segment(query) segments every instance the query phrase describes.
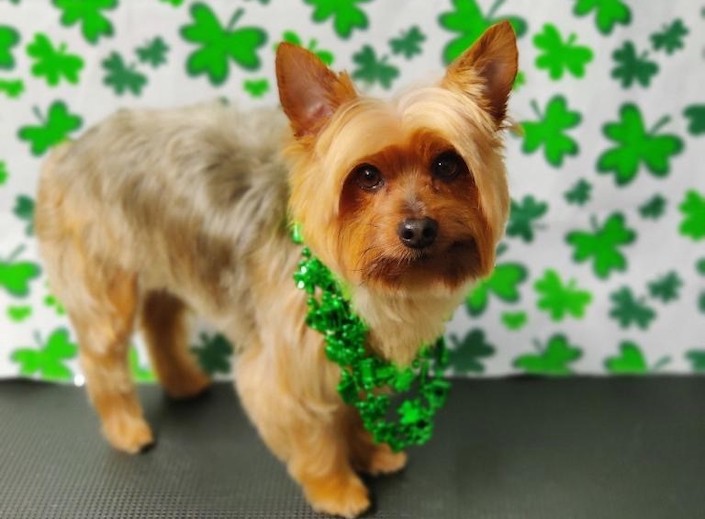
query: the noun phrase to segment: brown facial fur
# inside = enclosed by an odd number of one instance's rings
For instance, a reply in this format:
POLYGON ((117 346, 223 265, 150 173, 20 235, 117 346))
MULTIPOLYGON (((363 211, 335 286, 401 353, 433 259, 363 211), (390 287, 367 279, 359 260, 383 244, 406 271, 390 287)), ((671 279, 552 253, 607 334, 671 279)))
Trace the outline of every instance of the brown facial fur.
POLYGON ((301 248, 291 243, 287 227, 289 216, 302 224, 307 245, 349 286, 352 306, 369 327, 368 346, 375 353, 401 366, 409 364, 420 347, 437 337, 472 281, 491 272, 495 247, 506 221, 509 200, 502 157, 502 130, 508 92, 517 69, 514 34, 507 23, 493 27, 450 67, 439 85, 411 90, 389 103, 357 95, 348 75, 331 73, 313 54, 285 43, 277 51, 277 77, 283 110, 288 118, 290 137, 282 159, 279 152, 287 121, 278 113, 262 110, 246 114, 214 104, 176 110, 123 110, 89 131, 77 141, 54 151, 42 169, 36 211, 36 232, 53 291, 62 300, 76 332, 87 389, 111 445, 134 454, 153 442, 153 434, 143 416, 128 366, 128 342, 137 323, 144 333, 154 368, 167 393, 179 398, 199 394, 209 383, 188 352, 186 311, 203 314, 236 346, 235 385, 246 411, 271 451, 283 461, 315 510, 347 517, 357 516, 370 506, 368 492, 355 470, 376 474, 400 471, 407 459, 373 442, 352 408, 344 405, 336 390, 340 369, 326 359, 321 335, 305 325, 306 297, 291 281, 301 248), (403 248, 396 233, 399 222, 409 216, 429 216, 439 223, 437 242, 419 253, 403 248), (454 149, 468 168, 451 182, 442 182, 428 171, 434 156, 454 149), (358 190, 349 175, 361 163, 375 164, 385 177, 385 187, 373 193, 358 190))

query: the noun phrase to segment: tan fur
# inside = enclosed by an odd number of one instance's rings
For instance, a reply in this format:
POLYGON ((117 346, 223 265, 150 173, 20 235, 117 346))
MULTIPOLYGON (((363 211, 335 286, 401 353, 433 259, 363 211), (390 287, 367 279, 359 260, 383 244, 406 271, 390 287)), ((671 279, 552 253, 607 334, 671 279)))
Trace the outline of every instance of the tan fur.
POLYGON ((275 110, 243 113, 216 103, 177 110, 120 111, 77 140, 54 151, 42 170, 36 210, 37 234, 52 287, 64 303, 77 334, 88 391, 111 445, 126 452, 139 452, 153 441, 128 372, 127 343, 137 321, 144 333, 155 371, 169 395, 180 398, 201 393, 209 383, 187 351, 186 311, 191 310, 210 319, 236 345, 235 384, 244 406, 268 447, 283 461, 315 509, 348 517, 359 515, 370 505, 367 491, 355 470, 381 475, 402 469, 407 457, 373 442, 354 411, 343 404, 335 389, 340 371, 324 357, 321 335, 305 326, 305 296, 291 281, 301 251, 287 236, 290 218, 302 224, 307 245, 337 274, 350 291, 352 305, 370 327, 369 348, 401 366, 409 363, 420 347, 442 333, 444 324, 474 280, 489 273, 494 263, 494 249, 506 220, 509 200, 502 157, 502 130, 508 87, 516 72, 515 36, 507 23, 495 26, 448 70, 440 84, 410 91, 387 103, 357 95, 347 75, 331 73, 311 52, 283 43, 277 51, 277 74, 284 116, 275 110), (402 219, 432 217, 440 223, 437 240, 421 252, 401 244, 396 230, 402 219), (463 160, 462 173, 450 182, 431 174, 434 159, 451 149, 463 160), (361 191, 354 175, 359 164, 372 164, 382 172, 385 187, 377 192, 361 191))

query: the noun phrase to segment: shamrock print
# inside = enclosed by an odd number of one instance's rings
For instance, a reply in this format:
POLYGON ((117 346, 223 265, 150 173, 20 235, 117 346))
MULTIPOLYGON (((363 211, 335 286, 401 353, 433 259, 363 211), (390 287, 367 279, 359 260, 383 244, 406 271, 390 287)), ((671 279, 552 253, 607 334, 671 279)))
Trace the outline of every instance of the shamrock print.
POLYGON ((113 35, 113 26, 111 22, 104 12, 117 8, 118 0, 53 0, 52 4, 62 12, 61 19, 61 24, 68 27, 79 24, 84 38, 92 44, 96 44, 101 37, 109 37, 113 35))
POLYGON ((394 79, 398 77, 399 71, 397 67, 387 63, 387 57, 385 56, 378 58, 374 50, 369 45, 365 45, 359 52, 353 55, 353 61, 358 65, 352 72, 352 78, 371 83, 379 83, 384 89, 389 89, 394 79))
POLYGON ((17 297, 26 297, 29 293, 30 282, 39 277, 41 270, 39 266, 35 263, 30 261, 15 261, 21 255, 24 250, 24 246, 20 246, 10 254, 8 258, 4 259, 0 258, 0 287, 12 296, 17 297))
POLYGON ((233 350, 231 345, 223 335, 219 334, 213 334, 201 333, 199 336, 200 342, 192 350, 196 357, 201 368, 207 373, 211 375, 218 373, 228 374, 230 371, 230 360, 233 350))
POLYGON ((443 59, 446 64, 451 62, 474 43, 487 28, 500 21, 507 20, 511 23, 518 37, 523 36, 527 30, 527 22, 517 15, 495 16, 506 0, 495 0, 486 15, 482 12, 477 0, 452 0, 453 11, 441 13, 438 19, 440 25, 449 31, 459 33, 459 36, 449 42, 445 47, 443 53, 443 59))
POLYGON ((665 116, 658 120, 652 128, 647 129, 639 108, 632 103, 623 104, 620 110, 620 120, 616 122, 609 122, 603 126, 603 134, 618 145, 607 150, 599 156, 597 164, 598 172, 602 174, 614 174, 615 183, 620 186, 631 183, 635 178, 642 163, 649 172, 658 177, 665 177, 670 171, 670 158, 683 150, 683 142, 679 136, 671 134, 658 134, 659 130, 670 122, 670 117, 665 116))
POLYGON ((9 176, 7 171, 5 162, 4 161, 0 161, 0 186, 1 186, 6 183, 8 176, 9 176))
POLYGON ((562 79, 564 73, 569 73, 578 78, 584 77, 587 64, 592 61, 593 53, 590 47, 575 45, 576 35, 572 33, 564 42, 556 26, 551 24, 545 24, 542 32, 535 35, 533 39, 534 44, 541 52, 536 59, 537 68, 544 69, 549 73, 549 77, 554 80, 562 79))
POLYGON ((166 63, 167 59, 166 57, 169 50, 168 46, 161 37, 157 36, 152 39, 151 41, 136 49, 138 60, 142 63, 151 65, 154 69, 166 63))
POLYGON ((705 104, 698 105, 694 104, 684 108, 683 115, 689 120, 688 131, 692 136, 705 134, 705 104))
POLYGON ((19 364, 21 374, 27 376, 40 375, 42 379, 58 381, 71 379, 73 375, 71 369, 64 363, 77 356, 78 348, 70 339, 68 330, 61 328, 54 331, 44 343, 37 335, 35 339, 37 347, 26 347, 15 350, 11 355, 11 360, 19 364))
POLYGON ((534 288, 538 295, 537 303, 537 307, 542 310, 548 312, 552 320, 556 321, 560 321, 569 314, 574 317, 581 318, 585 315, 586 308, 592 300, 592 293, 577 288, 575 280, 571 280, 565 285, 556 270, 550 269, 545 271, 544 276, 535 282, 534 288))
POLYGON ((656 75, 659 69, 658 64, 648 60, 648 52, 645 51, 639 55, 634 45, 631 41, 625 41, 622 47, 614 51, 612 56, 617 65, 611 72, 612 77, 620 81, 623 88, 630 88, 635 82, 647 88, 650 84, 652 77, 656 75))
POLYGON ((477 329, 468 331, 465 337, 461 340, 455 335, 450 335, 449 364, 456 373, 483 373, 485 370, 483 359, 490 357, 495 351, 495 347, 487 342, 485 334, 482 330, 477 329))
POLYGON ((524 138, 522 150, 526 153, 533 153, 541 147, 544 147, 544 155, 549 164, 555 167, 561 167, 565 156, 576 156, 579 151, 579 146, 576 140, 569 136, 565 132, 577 126, 582 118, 581 114, 568 108, 566 99, 562 96, 556 95, 548 103, 544 114, 542 114, 536 102, 532 101, 531 105, 538 119, 537 121, 524 121, 520 123, 524 132, 524 138))
POLYGON ((479 282, 471 292, 466 299, 467 309, 471 315, 479 315, 486 309, 491 294, 506 302, 515 302, 519 300, 519 285, 525 281, 528 275, 526 269, 523 265, 516 263, 503 263, 497 265, 491 276, 479 282))
POLYGON ((421 31, 418 26, 414 26, 405 31, 403 31, 399 37, 390 39, 389 42, 393 55, 402 54, 407 60, 422 52, 421 45, 426 40, 426 36, 421 31))
POLYGON ((523 328, 527 324, 528 320, 528 316, 526 312, 522 311, 516 312, 503 312, 501 315, 501 322, 507 329, 515 331, 523 328))
POLYGON ((612 318, 616 320, 622 328, 629 328, 632 324, 646 330, 656 315, 655 311, 645 303, 644 298, 637 299, 634 295, 629 287, 624 286, 620 289, 612 293, 610 297, 614 305, 609 314, 612 318))
POLYGON ((532 195, 526 195, 521 203, 512 200, 511 205, 509 221, 506 230, 506 234, 511 237, 516 236, 521 237, 524 241, 529 242, 533 241, 535 229, 539 228, 539 224, 534 222, 544 216, 548 209, 547 203, 536 201, 532 195))
POLYGON ((679 206, 679 209, 683 215, 683 219, 679 227, 679 230, 681 234, 694 240, 700 240, 705 238, 705 196, 693 190, 691 190, 685 193, 685 198, 679 206))
POLYGON ((626 226, 623 214, 617 212, 610 215, 601 227, 595 219, 591 220, 592 231, 573 231, 567 234, 566 241, 574 247, 573 260, 580 263, 592 258, 593 262, 593 271, 598 278, 605 279, 614 271, 624 271, 628 267, 626 258, 619 248, 633 243, 636 237, 636 233, 626 226))
POLYGON ((630 341, 623 341, 619 347, 619 354, 612 357, 608 357, 604 362, 605 368, 610 374, 633 375, 645 374, 651 371, 657 371, 670 362, 670 357, 662 357, 654 366, 650 368, 641 347, 635 343, 630 341))
POLYGON ((675 271, 672 271, 667 274, 649 283, 648 286, 650 296, 664 303, 668 303, 678 299, 679 295, 679 291, 683 284, 683 282, 675 271))
POLYGON ((125 92, 128 91, 135 95, 139 95, 147 82, 147 79, 145 75, 135 70, 135 65, 126 65, 123 60, 122 56, 116 52, 112 52, 109 57, 104 60, 102 64, 106 74, 103 80, 104 84, 112 88, 117 95, 121 95, 125 92))
POLYGON ((12 51, 13 47, 19 43, 20 39, 19 33, 12 27, 3 25, 0 25, 0 69, 13 69, 15 65, 15 60, 12 51))
POLYGON ((581 179, 573 185, 571 189, 565 192, 564 197, 568 203, 581 206, 587 203, 591 197, 592 185, 584 179, 581 179))
POLYGON ((8 98, 13 99, 18 98, 24 91, 24 82, 18 79, 12 80, 8 80, 0 79, 0 93, 5 94, 8 98))
POLYGON ((667 201, 661 194, 656 194, 638 208, 641 216, 646 219, 652 219, 656 220, 662 216, 666 207, 667 201))
POLYGON ((26 222, 25 233, 29 236, 33 235, 34 221, 34 208, 35 204, 33 199, 25 195, 19 195, 16 200, 13 210, 13 214, 26 222))
POLYGON ((371 1, 369 0, 304 0, 305 3, 314 7, 312 15, 312 21, 319 23, 324 22, 330 18, 333 18, 333 26, 335 31, 340 37, 345 39, 349 38, 355 29, 362 30, 368 28, 368 17, 359 5, 371 1))
POLYGON ((190 54, 186 63, 186 70, 191 76, 206 75, 213 86, 223 85, 229 74, 229 63, 231 59, 245 70, 257 70, 260 66, 261 62, 257 52, 267 41, 267 33, 257 27, 247 27, 235 28, 240 19, 244 15, 244 11, 241 7, 232 15, 227 26, 223 27, 215 14, 208 5, 201 3, 196 3, 191 6, 190 11, 193 20, 191 24, 180 28, 183 38, 199 46, 199 49, 190 54))
POLYGON ((35 106, 34 113, 41 124, 38 126, 24 126, 19 129, 18 134, 19 138, 30 143, 32 154, 36 156, 42 155, 51 147, 62 142, 67 139, 68 134, 80 128, 82 124, 82 117, 71 113, 63 101, 56 101, 51 104, 45 118, 41 112, 35 106))
POLYGON ((599 31, 606 35, 610 34, 617 24, 626 25, 631 22, 631 12, 629 8, 623 0, 576 0, 573 12, 577 16, 584 16, 594 12, 596 25, 599 31))
POLYGON ((250 94, 254 98, 261 97, 268 92, 270 87, 268 79, 251 79, 243 81, 243 86, 244 90, 250 94))
POLYGON ((50 86, 57 86, 62 78, 71 84, 77 84, 79 80, 79 74, 84 66, 84 61, 80 56, 67 53, 66 45, 62 44, 56 49, 46 34, 38 33, 32 43, 27 46, 27 54, 35 60, 35 62, 31 69, 31 73, 36 77, 43 77, 50 86))
POLYGON ((652 43, 653 49, 657 51, 662 49, 669 55, 684 47, 683 39, 689 32, 680 19, 676 19, 671 24, 664 26, 663 30, 660 32, 653 33, 650 37, 652 43))
POLYGON ((556 334, 549 339, 545 346, 539 343, 535 343, 536 353, 529 353, 518 356, 514 361, 514 366, 527 373, 556 376, 569 374, 573 371, 570 365, 580 359, 582 355, 582 351, 580 347, 570 344, 568 338, 562 334, 556 334))

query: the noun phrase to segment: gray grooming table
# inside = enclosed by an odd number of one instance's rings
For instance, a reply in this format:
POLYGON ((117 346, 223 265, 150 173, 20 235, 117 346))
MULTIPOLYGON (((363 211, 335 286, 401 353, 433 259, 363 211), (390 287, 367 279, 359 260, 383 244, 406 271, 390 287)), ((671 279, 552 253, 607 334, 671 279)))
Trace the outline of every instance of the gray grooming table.
MULTIPOLYGON (((637 379, 575 378, 556 380, 517 378, 455 381, 449 403, 440 415, 433 440, 427 446, 411 450, 410 465, 402 474, 369 481, 376 505, 365 517, 385 518, 562 519, 693 519, 705 517, 705 378, 654 377, 637 379)), ((285 470, 266 450, 241 410, 229 384, 217 384, 206 396, 191 402, 170 402, 155 385, 139 388, 147 416, 159 439, 156 448, 134 458, 111 450, 99 434, 97 421, 82 389, 19 381, 0 382, 0 517, 5 518, 197 518, 291 519, 321 517, 311 512, 285 470)))

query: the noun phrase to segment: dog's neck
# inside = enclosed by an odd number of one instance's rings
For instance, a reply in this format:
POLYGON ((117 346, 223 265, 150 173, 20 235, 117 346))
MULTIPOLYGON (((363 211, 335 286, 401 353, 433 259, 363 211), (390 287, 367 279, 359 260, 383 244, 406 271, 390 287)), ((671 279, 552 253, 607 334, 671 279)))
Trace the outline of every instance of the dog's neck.
POLYGON ((374 351, 386 359, 400 366, 405 366, 411 363, 420 349, 424 346, 434 343, 436 339, 444 333, 445 324, 449 320, 467 292, 466 286, 452 291, 445 289, 420 293, 407 293, 400 291, 393 293, 386 293, 361 286, 351 289, 351 305, 353 309, 369 327, 369 334, 370 345, 374 351))

